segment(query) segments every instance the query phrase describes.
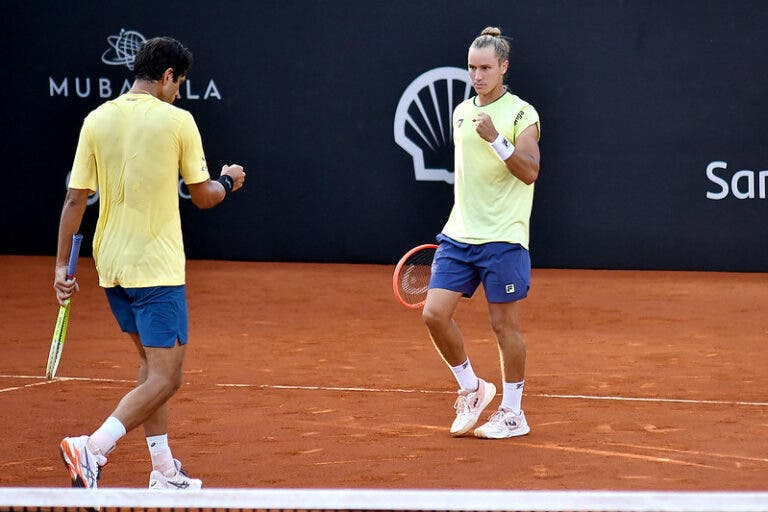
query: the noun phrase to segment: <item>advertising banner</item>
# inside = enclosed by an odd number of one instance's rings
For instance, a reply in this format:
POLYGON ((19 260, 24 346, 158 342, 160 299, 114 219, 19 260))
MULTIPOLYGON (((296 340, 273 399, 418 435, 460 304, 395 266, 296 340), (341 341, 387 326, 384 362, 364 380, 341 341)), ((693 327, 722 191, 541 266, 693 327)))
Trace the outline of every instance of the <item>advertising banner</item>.
MULTIPOLYGON (((506 82, 510 90, 537 108, 541 121, 541 169, 535 188, 530 247, 533 267, 747 271, 768 271, 768 148, 761 129, 768 115, 765 98, 768 82, 763 60, 768 46, 768 10, 759 2, 562 2, 508 2, 482 8, 475 2, 242 1, 163 3, 139 1, 61 4, 53 1, 12 2, 4 6, 0 28, 7 88, 0 142, 5 157, 7 198, 3 205, 0 254, 55 254, 59 216, 82 120, 92 109, 130 89, 135 52, 144 40, 161 34, 177 38, 192 50, 195 62, 174 104, 192 113, 202 134, 208 165, 214 179, 224 164, 241 163, 248 174, 246 187, 210 212, 195 209, 181 180, 178 192, 188 258, 282 261, 393 263, 410 247, 435 241, 453 205, 453 154, 451 114, 457 104, 475 94, 466 70, 468 46, 486 25, 499 26, 513 47, 506 82)), ((100 198, 93 195, 84 220, 83 254, 88 256, 100 198)))

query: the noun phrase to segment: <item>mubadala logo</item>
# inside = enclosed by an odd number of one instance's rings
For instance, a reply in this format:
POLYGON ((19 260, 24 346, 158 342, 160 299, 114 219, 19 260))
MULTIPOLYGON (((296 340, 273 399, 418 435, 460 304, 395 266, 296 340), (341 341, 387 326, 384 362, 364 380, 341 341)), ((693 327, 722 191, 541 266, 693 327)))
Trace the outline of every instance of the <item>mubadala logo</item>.
POLYGON ((450 184, 454 183, 453 158, 453 134, 452 117, 455 107, 470 96, 471 82, 466 69, 451 67, 440 67, 428 71, 417 77, 404 91, 397 105, 394 122, 394 141, 412 157, 415 177, 416 181, 443 181, 450 184))
POLYGON ((141 45, 147 40, 140 32, 121 30, 118 36, 112 35, 107 38, 110 48, 106 50, 102 56, 102 62, 106 64, 116 66, 125 65, 129 70, 133 70, 136 54, 141 45))
MULTIPOLYGON (((126 78, 120 79, 114 81, 107 77, 49 77, 49 97, 57 96, 87 98, 96 96, 100 98, 109 98, 121 95, 131 89, 132 81, 126 78)), ((138 31, 121 29, 118 35, 111 35, 107 37, 108 48, 101 56, 102 63, 112 66, 125 66, 132 72, 137 51, 146 38, 138 31)), ((213 79, 209 79, 204 89, 196 89, 193 84, 193 79, 187 79, 179 91, 179 97, 184 99, 197 100, 222 99, 221 94, 213 79)))
POLYGON ((729 180, 716 174, 716 170, 727 170, 727 163, 723 161, 713 161, 706 167, 706 175, 709 180, 721 189, 715 192, 707 191, 705 196, 711 200, 723 200, 731 194, 737 199, 756 199, 754 198, 766 199, 768 187, 768 170, 756 172, 751 170, 740 170, 734 173, 729 180))

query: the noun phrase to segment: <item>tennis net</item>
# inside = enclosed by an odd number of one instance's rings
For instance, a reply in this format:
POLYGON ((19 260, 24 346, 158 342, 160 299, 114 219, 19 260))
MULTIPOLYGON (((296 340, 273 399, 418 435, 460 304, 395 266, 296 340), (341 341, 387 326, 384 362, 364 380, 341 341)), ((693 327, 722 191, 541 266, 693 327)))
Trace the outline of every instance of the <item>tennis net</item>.
POLYGON ((514 491, 492 490, 386 490, 364 489, 208 489, 192 491, 152 491, 140 489, 104 489, 90 490, 65 488, 0 488, 0 511, 51 512, 86 510, 97 510, 101 512, 124 511, 278 511, 489 511, 594 512, 768 512, 768 492, 691 492, 621 491, 514 491))

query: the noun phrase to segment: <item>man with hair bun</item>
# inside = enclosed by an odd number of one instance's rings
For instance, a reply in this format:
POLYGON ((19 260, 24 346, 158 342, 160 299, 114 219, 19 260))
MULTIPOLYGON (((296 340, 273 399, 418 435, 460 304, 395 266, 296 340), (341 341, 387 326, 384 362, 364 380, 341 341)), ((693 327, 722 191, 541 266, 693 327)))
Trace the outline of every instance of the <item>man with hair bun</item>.
POLYGON ((192 53, 179 42, 166 36, 147 40, 138 51, 134 64, 135 81, 128 92, 95 108, 83 121, 60 223, 54 285, 58 302, 63 305, 78 289, 77 281, 65 279, 73 232, 78 232, 90 193, 100 191, 99 216, 93 240, 93 254, 100 286, 104 287, 110 307, 122 331, 129 334, 138 352, 140 365, 136 387, 124 396, 104 423, 89 436, 67 437, 60 442, 60 452, 75 487, 96 488, 101 470, 120 437, 143 424, 153 468, 149 478, 149 488, 181 490, 201 488, 201 480, 188 477, 168 445, 166 403, 182 384, 182 368, 188 335, 188 317, 185 286, 185 259, 179 210, 178 178, 181 174, 194 204, 201 209, 211 208, 242 187, 246 175, 241 165, 224 165, 218 180, 210 180, 199 131, 191 114, 172 105, 192 63, 192 53))
POLYGON ((527 296, 530 284, 529 225, 535 182, 539 175, 539 117, 533 106, 512 93, 503 81, 509 65, 510 46, 497 27, 486 27, 470 46, 468 53, 468 72, 476 95, 459 104, 453 114, 453 132, 455 148, 454 204, 447 222, 437 238, 439 245, 435 255, 429 289, 423 312, 423 318, 435 347, 451 369, 460 387, 455 404, 456 416, 450 429, 450 435, 461 436, 474 429, 475 437, 497 439, 526 435, 530 429, 521 406, 523 389, 526 352, 519 319, 518 302, 527 296), (495 385, 476 376, 465 349, 463 337, 453 317, 460 298, 472 296, 481 282, 485 291, 491 326, 498 343, 503 381, 503 394, 500 406, 484 425, 474 428, 483 410, 490 404, 496 393, 495 385))

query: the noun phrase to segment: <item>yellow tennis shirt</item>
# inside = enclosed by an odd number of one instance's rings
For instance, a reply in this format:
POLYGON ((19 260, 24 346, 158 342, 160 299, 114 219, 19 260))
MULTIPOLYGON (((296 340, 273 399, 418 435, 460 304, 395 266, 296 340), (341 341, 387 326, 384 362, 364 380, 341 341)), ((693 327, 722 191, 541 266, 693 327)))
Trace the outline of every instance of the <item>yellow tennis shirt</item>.
POLYGON ((527 249, 529 244, 529 225, 535 185, 527 185, 511 174, 503 162, 488 143, 478 135, 472 120, 478 112, 484 112, 489 115, 497 131, 505 136, 514 144, 517 136, 530 126, 539 123, 538 112, 529 104, 508 91, 493 103, 483 106, 475 106, 475 97, 464 100, 453 112, 453 135, 455 147, 455 164, 454 205, 442 232, 448 236, 461 242, 476 244, 501 241, 520 244, 527 249))
POLYGON ((144 287, 181 285, 185 283, 185 259, 179 210, 178 180, 180 173, 186 184, 201 183, 209 178, 200 135, 192 114, 147 94, 128 93, 101 105, 86 117, 81 130, 69 184, 69 188, 99 190, 99 216, 94 236, 93 252, 101 287, 144 287))

